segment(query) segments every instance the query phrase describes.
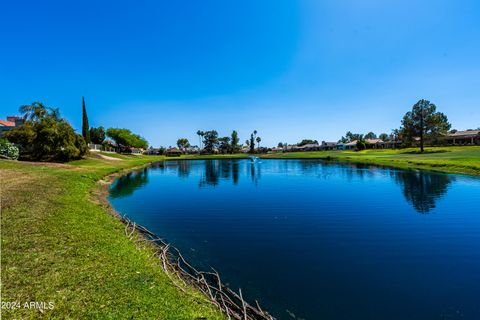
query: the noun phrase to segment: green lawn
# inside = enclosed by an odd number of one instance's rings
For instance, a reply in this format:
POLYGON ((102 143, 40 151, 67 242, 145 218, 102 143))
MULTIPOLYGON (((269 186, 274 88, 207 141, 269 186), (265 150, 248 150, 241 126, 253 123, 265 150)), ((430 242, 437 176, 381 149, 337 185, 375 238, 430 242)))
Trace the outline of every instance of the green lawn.
POLYGON ((175 286, 163 271, 148 245, 128 240, 121 222, 110 214, 108 210, 93 201, 92 191, 98 188, 97 181, 109 173, 145 164, 160 157, 112 155, 123 160, 118 161, 95 159, 82 160, 63 165, 57 164, 37 164, 9 161, 0 161, 1 196, 2 205, 1 218, 1 261, 2 301, 17 301, 22 303, 22 308, 14 310, 2 309, 2 319, 36 319, 41 317, 54 319, 224 319, 219 311, 205 300, 203 296, 189 288, 185 294, 175 286), (41 310, 24 309, 23 303, 31 301, 54 302, 53 310, 41 310))

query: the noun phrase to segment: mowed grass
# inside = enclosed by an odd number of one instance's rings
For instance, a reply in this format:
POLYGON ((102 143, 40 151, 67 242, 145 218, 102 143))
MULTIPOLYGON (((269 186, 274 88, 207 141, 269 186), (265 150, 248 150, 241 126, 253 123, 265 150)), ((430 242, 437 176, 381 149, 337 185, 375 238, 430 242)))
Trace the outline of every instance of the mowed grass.
POLYGON ((29 163, 14 161, 0 161, 1 197, 1 301, 21 302, 21 309, 2 309, 2 319, 36 319, 40 318, 57 319, 224 319, 223 315, 200 294, 192 289, 186 288, 186 294, 177 288, 160 266, 158 259, 153 256, 153 248, 143 242, 129 240, 125 235, 123 224, 100 204, 93 201, 92 191, 98 189, 98 181, 109 173, 146 164, 161 157, 112 155, 122 160, 116 161, 93 158, 62 164, 29 163), (23 304, 30 301, 53 303, 54 309, 24 309, 23 304))
POLYGON ((418 148, 399 149, 367 150, 357 152, 355 151, 336 151, 302 152, 280 153, 262 155, 261 158, 289 159, 290 158, 314 158, 354 162, 358 163, 375 164, 407 169, 426 169, 424 170, 480 175, 480 146, 471 146, 467 147, 436 147, 426 148, 424 153, 420 153, 418 148))

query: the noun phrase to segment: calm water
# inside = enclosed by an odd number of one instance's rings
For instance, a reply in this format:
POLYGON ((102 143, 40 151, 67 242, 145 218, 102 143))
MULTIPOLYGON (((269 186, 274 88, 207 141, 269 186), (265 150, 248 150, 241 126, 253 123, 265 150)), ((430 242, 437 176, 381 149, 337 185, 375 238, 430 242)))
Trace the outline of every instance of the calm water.
POLYGON ((242 288, 250 300, 256 299, 279 319, 480 319, 480 179, 472 177, 397 170, 376 167, 330 163, 316 160, 266 160, 253 164, 248 160, 217 160, 213 161, 168 161, 118 179, 112 186, 110 200, 117 210, 163 237, 184 252, 193 263, 205 269, 213 266, 233 289, 242 288))

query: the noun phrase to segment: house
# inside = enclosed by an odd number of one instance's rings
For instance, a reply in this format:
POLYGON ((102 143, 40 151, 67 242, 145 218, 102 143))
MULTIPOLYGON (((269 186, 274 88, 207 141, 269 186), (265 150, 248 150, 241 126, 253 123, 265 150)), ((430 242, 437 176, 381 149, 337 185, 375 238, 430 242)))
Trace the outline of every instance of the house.
POLYGON ((353 140, 353 141, 345 143, 342 143, 340 142, 336 144, 336 149, 339 150, 352 150, 356 149, 356 147, 358 140, 353 140))
POLYGON ((448 144, 453 145, 480 145, 480 130, 467 130, 465 131, 457 131, 449 133, 445 138, 445 142, 448 144))
POLYGON ((337 143, 335 142, 328 142, 322 141, 320 148, 320 149, 325 151, 330 150, 335 150, 336 148, 337 143))
POLYGON ((183 153, 182 151, 177 148, 170 148, 166 150, 165 155, 168 157, 178 157, 182 155, 183 153))
POLYGON ((385 144, 383 140, 375 138, 376 139, 365 139, 365 144, 367 149, 375 149, 384 148, 385 144))
POLYGON ((151 147, 147 149, 144 153, 146 155, 158 155, 160 151, 160 149, 159 148, 155 148, 151 147))
POLYGON ((138 148, 132 147, 130 148, 131 154, 139 155, 143 154, 144 150, 143 148, 138 148))
POLYGON ((248 146, 243 146, 240 151, 242 153, 249 153, 250 151, 250 147, 248 146))
POLYGON ((11 130, 22 125, 24 121, 24 119, 20 117, 16 116, 7 116, 7 119, 5 120, 0 120, 0 137, 7 131, 11 130))
POLYGON ((313 143, 315 144, 307 144, 300 146, 293 146, 293 151, 318 151, 322 149, 318 143, 313 143))
POLYGON ((182 151, 187 154, 191 154, 200 153, 200 148, 197 146, 188 146, 190 147, 183 148, 182 151))

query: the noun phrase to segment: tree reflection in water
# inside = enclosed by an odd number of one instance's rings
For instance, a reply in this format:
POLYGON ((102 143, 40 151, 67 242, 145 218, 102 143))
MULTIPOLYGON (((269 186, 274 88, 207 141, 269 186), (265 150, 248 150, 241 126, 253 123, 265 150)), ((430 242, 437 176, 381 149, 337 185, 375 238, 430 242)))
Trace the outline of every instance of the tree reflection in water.
POLYGON ((215 186, 219 184, 220 179, 225 180, 231 180, 236 185, 238 184, 240 175, 239 171, 240 169, 239 160, 206 160, 204 163, 204 173, 201 178, 199 184, 200 187, 211 186, 215 186))
POLYGON ((118 178, 112 185, 110 189, 110 197, 115 198, 125 197, 131 195, 136 189, 140 188, 148 183, 148 168, 144 168, 144 169, 131 172, 125 175, 118 178))
MULTIPOLYGON (((455 177, 447 174, 423 172, 424 171, 401 170, 393 169, 389 167, 375 165, 350 163, 346 164, 342 164, 326 161, 316 165, 324 168, 334 166, 339 169, 334 172, 343 174, 349 181, 356 177, 362 180, 366 178, 372 178, 377 174, 388 174, 396 183, 402 187, 403 194, 408 203, 419 213, 424 214, 428 213, 436 207, 436 202, 444 196, 448 190, 450 184, 455 181, 455 177)), ((303 160, 300 167, 305 174, 312 174, 312 167, 316 163, 309 160, 303 160)), ((322 170, 320 171, 330 172, 330 170, 322 170)))
POLYGON ((446 193, 450 184, 456 179, 452 176, 442 174, 428 173, 420 171, 392 171, 396 182, 403 187, 403 194, 406 199, 414 208, 418 212, 424 214, 429 212, 436 207, 436 201, 443 197, 446 193))
MULTIPOLYGON (((329 180, 334 175, 342 175, 350 181, 354 178, 360 179, 371 178, 378 174, 387 175, 402 187, 403 194, 408 203, 418 212, 423 214, 428 213, 436 207, 436 202, 445 195, 451 183, 455 180, 454 176, 443 174, 404 170, 397 170, 385 167, 351 163, 343 164, 328 161, 314 160, 284 160, 277 163, 277 169, 288 174, 297 167, 303 175, 312 175, 329 180), (335 170, 331 170, 333 166, 335 170)), ((221 180, 231 180, 236 186, 239 182, 241 168, 246 174, 250 177, 253 184, 257 186, 261 178, 261 163, 252 163, 247 160, 207 160, 203 162, 204 170, 199 182, 199 187, 217 186, 221 180)), ((110 195, 114 198, 129 196, 137 189, 148 183, 148 168, 129 173, 117 179, 110 189, 110 195)), ((170 161, 154 163, 151 167, 158 170, 175 170, 179 177, 188 177, 192 169, 190 161, 170 161)))

